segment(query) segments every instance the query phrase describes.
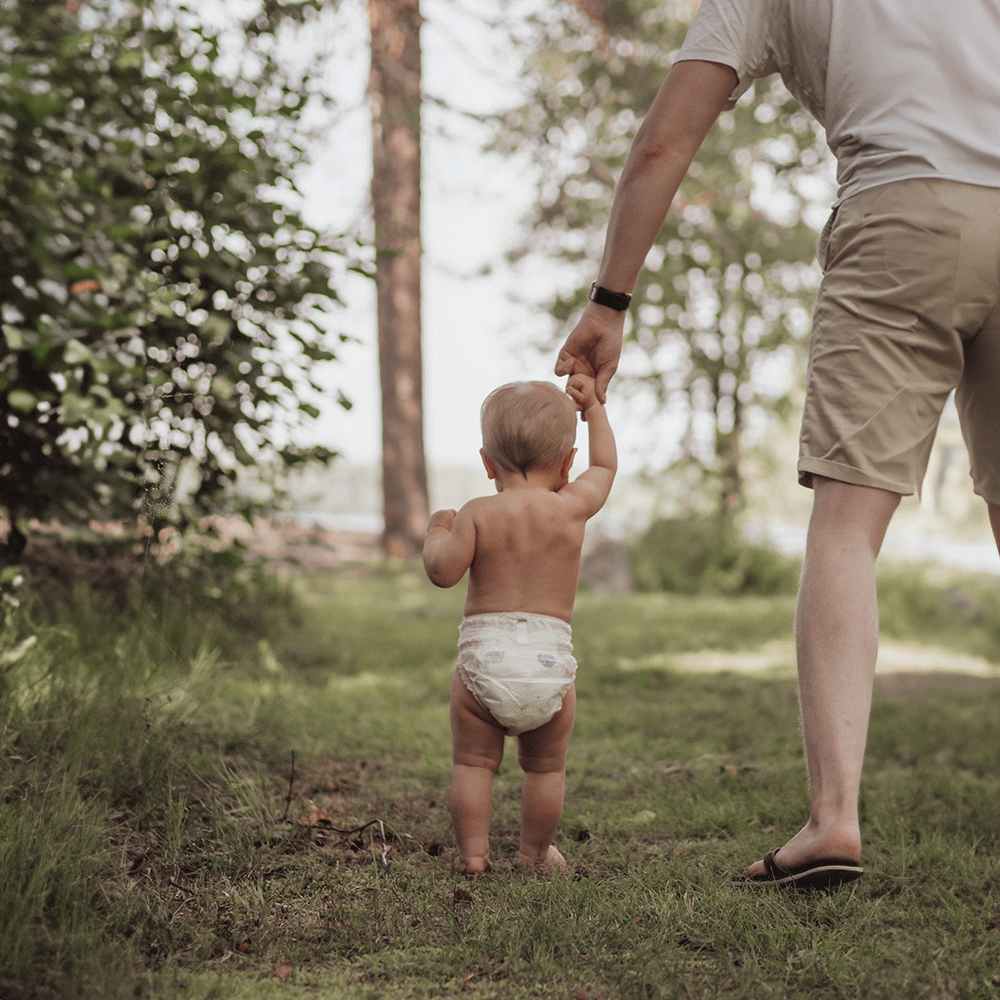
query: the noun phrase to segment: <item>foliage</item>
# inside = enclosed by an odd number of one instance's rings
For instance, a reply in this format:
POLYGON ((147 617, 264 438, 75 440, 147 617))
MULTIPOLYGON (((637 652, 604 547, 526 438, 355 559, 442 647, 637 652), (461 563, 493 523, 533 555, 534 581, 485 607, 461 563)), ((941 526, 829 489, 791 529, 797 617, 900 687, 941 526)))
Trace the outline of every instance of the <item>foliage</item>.
POLYGON ((294 429, 316 414, 314 367, 336 356, 330 264, 348 260, 351 248, 303 224, 294 177, 305 156, 304 122, 326 102, 308 66, 296 70, 281 63, 274 36, 285 25, 307 30, 321 2, 264 2, 242 30, 212 28, 185 5, 97 0, 83 5, 14 1, 0 5, 0 86, 5 94, 0 116, 0 474, 10 519, 41 514, 70 523, 123 516, 143 506, 152 518, 178 514, 177 491, 192 514, 225 505, 239 468, 271 457, 278 465, 332 457, 330 449, 297 446, 294 429))
MULTIPOLYGON (((638 396, 655 399, 659 415, 650 421, 651 468, 677 462, 686 476, 673 475, 683 506, 734 514, 741 505, 747 463, 764 436, 769 414, 788 415, 794 367, 802 356, 810 305, 818 275, 812 264, 817 233, 806 221, 806 211, 829 197, 829 155, 818 127, 776 79, 763 82, 731 112, 724 112, 707 138, 650 253, 634 293, 623 363, 617 384, 638 396)), ((526 223, 529 234, 519 252, 565 263, 569 290, 550 303, 553 317, 566 324, 584 304, 601 252, 614 181, 626 159, 637 120, 650 105, 683 39, 693 4, 658 0, 599 0, 593 3, 559 3, 542 10, 518 40, 525 54, 525 101, 498 122, 495 147, 528 155, 537 168, 538 188, 526 223)))
POLYGON ((637 589, 647 591, 659 590, 686 594, 763 595, 795 594, 801 561, 783 555, 767 547, 749 544, 742 540, 731 519, 714 517, 681 517, 659 519, 653 522, 631 547, 632 566, 637 589))

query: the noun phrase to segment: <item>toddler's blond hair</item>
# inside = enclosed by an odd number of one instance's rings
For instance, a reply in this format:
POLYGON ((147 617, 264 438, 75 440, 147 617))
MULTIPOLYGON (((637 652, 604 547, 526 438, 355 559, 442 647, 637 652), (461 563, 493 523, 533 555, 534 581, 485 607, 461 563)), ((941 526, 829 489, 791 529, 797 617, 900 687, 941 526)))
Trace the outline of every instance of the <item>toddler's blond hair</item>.
POLYGON ((481 421, 484 454, 495 464, 508 471, 517 471, 524 475, 530 470, 552 468, 560 464, 573 449, 576 437, 576 407, 572 399, 554 384, 542 381, 521 381, 502 385, 488 395, 481 408, 481 421))

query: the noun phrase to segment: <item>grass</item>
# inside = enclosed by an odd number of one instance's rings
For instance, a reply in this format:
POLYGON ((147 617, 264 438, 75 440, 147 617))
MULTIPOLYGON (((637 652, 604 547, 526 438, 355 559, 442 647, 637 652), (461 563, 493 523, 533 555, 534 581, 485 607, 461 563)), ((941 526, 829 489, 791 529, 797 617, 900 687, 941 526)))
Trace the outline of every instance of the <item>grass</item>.
MULTIPOLYGON (((467 879, 450 874, 453 845, 446 805, 449 759, 447 696, 462 593, 435 590, 411 567, 353 567, 286 586, 262 582, 210 602, 185 590, 115 613, 80 595, 63 617, 8 612, 0 640, 0 748, 0 997, 303 998, 521 998, 996 997, 1000 986, 1000 678, 933 677, 877 687, 862 796, 866 878, 835 895, 734 890, 729 878, 802 824, 806 793, 792 677, 689 673, 670 669, 669 655, 707 649, 748 652, 790 635, 791 598, 728 599, 649 594, 621 600, 581 594, 575 622, 579 702, 559 844, 570 872, 541 879, 514 872, 520 778, 512 745, 495 786, 493 878, 467 879)), ((883 631, 1000 661, 995 579, 924 580, 889 572, 883 580, 883 631)))

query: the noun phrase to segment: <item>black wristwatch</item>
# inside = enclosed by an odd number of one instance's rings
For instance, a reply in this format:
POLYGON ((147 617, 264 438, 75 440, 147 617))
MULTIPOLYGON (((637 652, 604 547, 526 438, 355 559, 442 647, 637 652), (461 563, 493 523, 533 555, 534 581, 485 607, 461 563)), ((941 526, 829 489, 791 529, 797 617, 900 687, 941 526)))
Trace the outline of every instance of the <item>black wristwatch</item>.
POLYGON ((606 288, 599 286, 594 282, 591 287, 589 298, 593 302, 620 312, 627 311, 631 300, 632 294, 612 291, 606 288))

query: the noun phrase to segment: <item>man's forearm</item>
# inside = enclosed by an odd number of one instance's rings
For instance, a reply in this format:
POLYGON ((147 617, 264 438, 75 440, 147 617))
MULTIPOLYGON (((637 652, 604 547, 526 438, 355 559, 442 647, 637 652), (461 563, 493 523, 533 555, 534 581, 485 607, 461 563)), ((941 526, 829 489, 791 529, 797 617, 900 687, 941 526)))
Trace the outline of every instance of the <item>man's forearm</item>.
POLYGON ((677 189, 690 164, 690 160, 673 161, 658 150, 645 150, 634 145, 619 182, 610 215, 605 248, 596 284, 614 291, 632 293, 649 251, 662 226, 677 189))

